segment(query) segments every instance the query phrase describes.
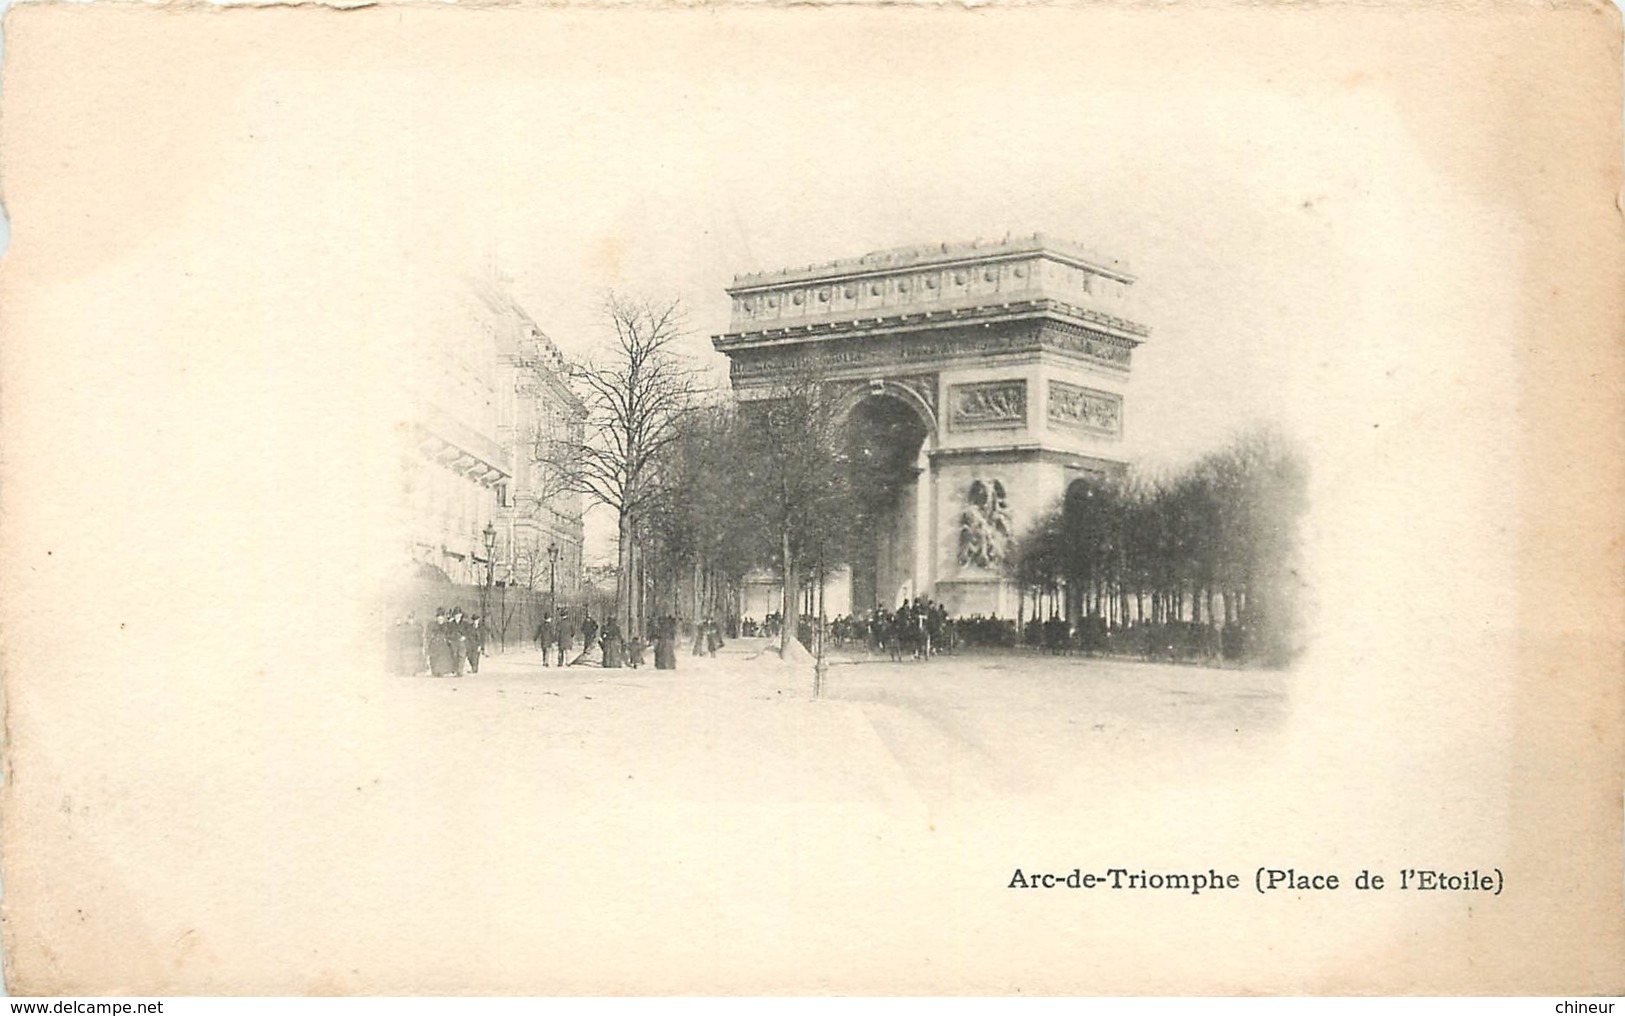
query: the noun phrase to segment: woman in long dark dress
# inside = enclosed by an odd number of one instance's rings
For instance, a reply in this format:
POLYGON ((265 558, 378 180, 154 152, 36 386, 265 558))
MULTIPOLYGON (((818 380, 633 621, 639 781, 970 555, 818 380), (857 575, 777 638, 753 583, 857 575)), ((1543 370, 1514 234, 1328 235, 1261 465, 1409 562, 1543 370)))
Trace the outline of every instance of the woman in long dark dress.
POLYGON ((436 615, 428 634, 428 651, 431 675, 437 677, 451 673, 453 667, 451 637, 448 619, 443 609, 436 611, 436 615))
POLYGON ((618 669, 622 667, 623 647, 617 618, 611 617, 605 621, 601 640, 602 656, 602 666, 607 669, 618 669))
POLYGON ((447 639, 451 657, 450 674, 460 678, 466 665, 467 623, 461 608, 453 608, 448 618, 446 626, 447 639))

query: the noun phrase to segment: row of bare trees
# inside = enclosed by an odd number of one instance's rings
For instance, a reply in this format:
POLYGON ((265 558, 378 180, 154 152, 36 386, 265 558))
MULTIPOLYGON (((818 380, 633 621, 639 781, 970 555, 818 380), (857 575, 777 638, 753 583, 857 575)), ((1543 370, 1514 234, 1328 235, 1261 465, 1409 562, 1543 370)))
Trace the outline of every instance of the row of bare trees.
POLYGON ((1061 506, 1038 523, 1019 543, 1012 561, 1015 578, 1052 612, 1100 618, 1111 625, 1188 623, 1232 625, 1248 632, 1249 656, 1282 663, 1296 648, 1302 612, 1298 538, 1299 521, 1307 506, 1306 471, 1302 456, 1276 431, 1259 428, 1173 475, 1148 475, 1135 471, 1074 482, 1061 506))
POLYGON ((786 610, 781 635, 780 652, 789 652, 799 636, 799 592, 809 579, 818 584, 829 567, 846 559, 854 514, 863 501, 843 454, 838 394, 811 371, 794 373, 746 400, 716 399, 692 411, 666 465, 670 495, 653 517, 645 540, 667 560, 674 581, 689 573, 698 614, 727 614, 741 578, 753 567, 764 566, 778 571, 786 610))

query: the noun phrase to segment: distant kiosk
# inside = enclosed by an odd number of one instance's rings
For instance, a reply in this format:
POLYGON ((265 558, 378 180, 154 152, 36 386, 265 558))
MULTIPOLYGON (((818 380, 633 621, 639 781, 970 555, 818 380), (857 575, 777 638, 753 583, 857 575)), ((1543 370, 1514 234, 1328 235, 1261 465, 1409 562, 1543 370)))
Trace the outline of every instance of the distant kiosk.
MULTIPOLYGON (((712 341, 729 358, 732 384, 740 399, 770 398, 786 377, 804 376, 809 364, 830 384, 841 386, 850 431, 893 460, 895 488, 886 520, 874 528, 873 547, 825 588, 831 615, 928 594, 957 614, 1016 615, 1016 589, 1009 567, 1013 540, 1060 501, 1072 481, 1121 470, 1125 396, 1133 351, 1150 331, 1130 318, 1131 276, 1122 263, 1041 235, 1019 239, 891 250, 806 268, 735 277, 729 330, 712 341)), ((764 599, 766 585, 747 594, 746 613, 759 617, 778 605, 764 599)))

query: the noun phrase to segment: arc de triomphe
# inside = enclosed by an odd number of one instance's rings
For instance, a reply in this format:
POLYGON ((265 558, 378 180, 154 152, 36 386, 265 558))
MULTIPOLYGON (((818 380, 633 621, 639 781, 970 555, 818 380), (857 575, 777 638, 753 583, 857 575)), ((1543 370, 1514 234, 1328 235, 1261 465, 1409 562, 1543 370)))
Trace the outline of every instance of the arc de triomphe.
POLYGON ((809 267, 735 277, 729 330, 712 341, 729 358, 732 383, 740 399, 771 397, 779 380, 804 375, 810 362, 826 382, 844 387, 849 412, 906 417, 921 443, 890 524, 877 535, 875 561, 854 562, 848 579, 852 605, 862 610, 871 596, 889 607, 906 597, 929 594, 957 614, 1015 614, 1015 588, 1006 570, 1011 541, 1059 501, 1072 481, 1121 469, 1126 395, 1133 350, 1150 332, 1130 317, 1131 276, 1119 262, 1054 239, 1036 236, 1021 239, 900 249, 809 267))

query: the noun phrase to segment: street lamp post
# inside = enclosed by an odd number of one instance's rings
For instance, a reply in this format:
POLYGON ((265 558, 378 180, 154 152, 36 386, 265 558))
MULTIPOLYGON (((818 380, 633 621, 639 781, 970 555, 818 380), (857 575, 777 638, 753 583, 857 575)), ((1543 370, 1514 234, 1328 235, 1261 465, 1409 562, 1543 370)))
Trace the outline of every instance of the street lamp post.
POLYGON ((556 542, 551 542, 547 549, 550 567, 549 576, 549 616, 556 615, 556 567, 560 553, 560 549, 556 542))
POLYGON ((482 595, 482 608, 481 612, 482 624, 487 627, 489 626, 488 608, 491 588, 494 580, 494 550, 497 534, 493 524, 488 522, 482 533, 486 555, 486 580, 482 595))

